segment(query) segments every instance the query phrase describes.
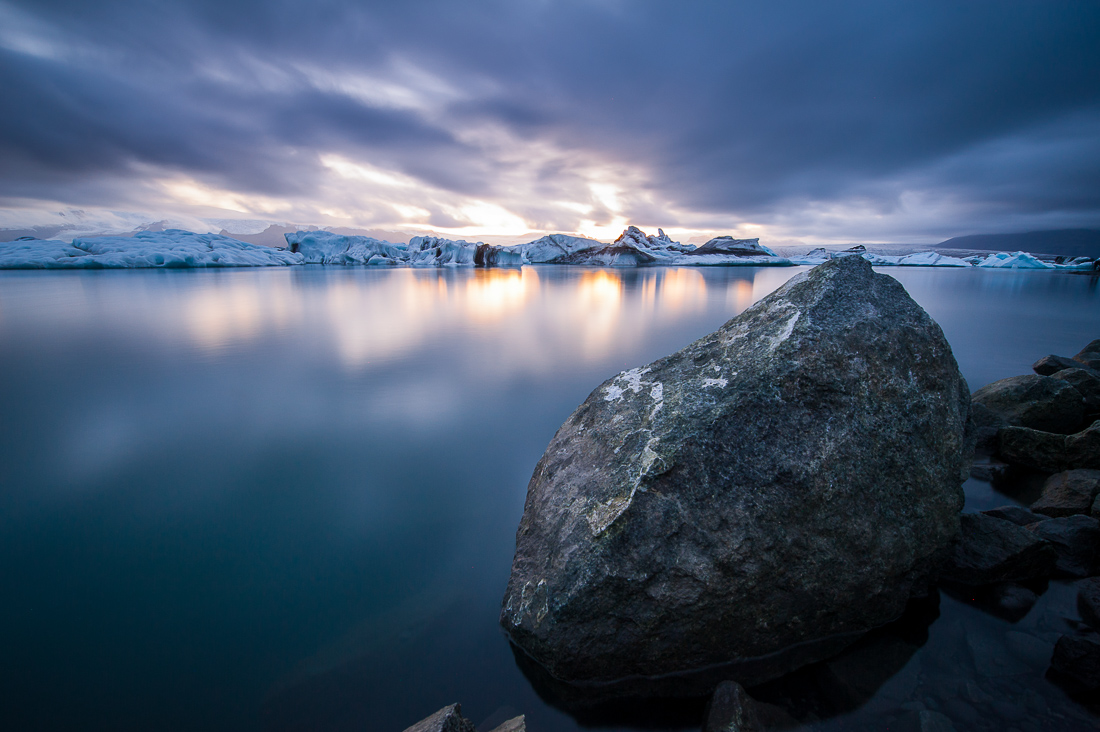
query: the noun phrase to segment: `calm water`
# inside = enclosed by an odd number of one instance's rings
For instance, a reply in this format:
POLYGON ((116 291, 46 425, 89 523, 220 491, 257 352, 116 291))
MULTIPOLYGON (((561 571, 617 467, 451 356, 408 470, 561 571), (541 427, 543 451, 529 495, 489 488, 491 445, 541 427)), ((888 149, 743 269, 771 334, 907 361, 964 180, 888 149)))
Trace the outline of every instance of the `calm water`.
MULTIPOLYGON (((698 728, 702 702, 565 711, 520 671, 496 623, 530 472, 559 424, 604 378, 671 352, 722 324, 803 268, 603 270, 531 267, 520 270, 398 271, 309 267, 258 271, 125 271, 0 273, 0 729, 173 730, 399 730, 454 700, 476 723, 493 724, 522 711, 534 732, 596 726, 698 728)), ((963 730, 1086 725, 1080 707, 1044 678, 1043 645, 1076 618, 1073 587, 1053 582, 1029 616, 1013 625, 945 594, 830 666, 810 671, 800 696, 781 684, 758 691, 830 729, 859 729, 909 703, 941 709, 963 730), (824 675, 842 679, 845 693, 810 694, 824 675)), ((943 327, 971 388, 1018 373, 1047 352, 1071 355, 1100 333, 1100 295, 1095 278, 1052 273, 890 269, 943 327)), ((1012 502, 974 479, 967 486, 970 509, 1012 502)))

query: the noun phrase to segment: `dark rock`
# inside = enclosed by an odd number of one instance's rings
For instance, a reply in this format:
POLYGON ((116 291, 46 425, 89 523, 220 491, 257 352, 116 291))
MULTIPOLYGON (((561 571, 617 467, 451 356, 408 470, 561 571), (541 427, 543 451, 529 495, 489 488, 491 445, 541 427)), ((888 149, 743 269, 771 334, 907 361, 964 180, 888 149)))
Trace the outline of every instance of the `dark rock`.
POLYGON ((1084 430, 1066 438, 1065 457, 1064 463, 1069 470, 1078 468, 1100 470, 1100 421, 1097 421, 1084 430))
POLYGON ((1031 367, 1038 375, 1049 376, 1066 369, 1080 368, 1081 364, 1072 359, 1051 354, 1042 358, 1031 367))
MULTIPOLYGON (((947 582, 940 585, 941 590, 955 599, 996 617, 1015 623, 1026 617, 1037 601, 1039 596, 1032 588, 1014 583, 1002 583, 980 586, 957 585, 947 582)), ((1038 587, 1041 582, 1031 582, 1032 586, 1038 587)))
POLYGON ((1093 577, 1081 581, 1078 585, 1078 592, 1077 607, 1083 621, 1095 629, 1100 630, 1100 577, 1093 577))
POLYGON ((967 585, 980 585, 1042 578, 1049 576, 1055 565, 1057 554, 1047 541, 1037 537, 1033 531, 1008 521, 983 514, 968 513, 960 515, 961 527, 951 558, 941 571, 940 577, 945 580, 967 585))
POLYGON ((1053 473, 1067 469, 1066 448, 1066 436, 1022 427, 1005 427, 998 432, 998 443, 997 454, 1003 461, 1053 473))
POLYGON ((942 331, 893 278, 875 273, 865 259, 847 256, 803 273, 713 333, 671 356, 619 375, 599 386, 560 428, 536 468, 530 484, 500 621, 514 642, 561 680, 595 680, 671 673, 739 659, 754 659, 839 634, 859 633, 899 616, 913 591, 922 590, 957 531, 962 482, 971 461, 963 442, 969 395, 942 331))
POLYGON ((728 236, 721 236, 712 239, 696 249, 686 253, 692 255, 719 254, 741 256, 772 256, 772 253, 759 244, 759 238, 745 239, 738 239, 728 236))
POLYGON ((725 681, 718 686, 713 695, 706 717, 704 732, 761 732, 765 729, 758 716, 755 702, 739 684, 733 681, 725 681))
POLYGON ((1088 515, 1095 498, 1100 491, 1100 470, 1079 469, 1067 471, 1050 476, 1044 485, 1041 498, 1030 506, 1032 511, 1052 517, 1062 517, 1080 514, 1088 515))
POLYGON ((461 715, 460 704, 456 703, 441 709, 429 717, 407 728, 404 732, 476 732, 475 724, 461 715))
POLYGON ((979 402, 972 402, 967 428, 972 437, 977 451, 984 453, 994 453, 997 448, 997 435, 1000 429, 1009 426, 1008 420, 1000 413, 979 402))
POLYGON ((1002 379, 981 388, 972 395, 973 401, 984 406, 1003 417, 1008 424, 1062 434, 1072 433, 1080 429, 1084 418, 1084 403, 1080 392, 1067 382, 1050 377, 1031 374, 1002 379))
POLYGON ((1056 643, 1051 663, 1051 670, 1085 689, 1094 690, 1100 689, 1100 641, 1090 637, 1062 635, 1056 643))
POLYGON ((1071 516, 1062 518, 1055 518, 1030 525, 1025 529, 1050 543, 1056 551, 1057 559, 1054 574, 1067 577, 1087 577, 1091 573, 1100 541, 1100 522, 1088 516, 1071 516))
POLYGON ((983 511, 980 513, 996 518, 1009 521, 1019 526, 1024 526, 1044 520, 1050 517, 1035 513, 1026 508, 1019 506, 1009 505, 983 511))
POLYGON ((1077 354, 1073 358, 1073 360, 1091 369, 1100 370, 1100 339, 1096 339, 1087 345, 1077 354))
POLYGON ((1100 410, 1100 373, 1085 368, 1068 368, 1057 373, 1051 377, 1063 381, 1074 387, 1083 396, 1086 413, 1094 413, 1100 410))

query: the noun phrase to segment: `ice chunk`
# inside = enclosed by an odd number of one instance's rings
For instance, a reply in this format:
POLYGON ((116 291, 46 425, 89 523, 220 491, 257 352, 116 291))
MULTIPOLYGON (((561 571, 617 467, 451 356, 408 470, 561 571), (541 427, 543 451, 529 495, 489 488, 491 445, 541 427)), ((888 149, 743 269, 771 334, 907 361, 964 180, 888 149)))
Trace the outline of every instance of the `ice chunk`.
POLYGON ((1019 251, 1014 253, 1000 252, 980 258, 968 258, 976 266, 986 268, 1037 269, 1055 269, 1054 265, 1040 260, 1029 253, 1019 251))
POLYGON ((216 234, 199 234, 173 229, 160 232, 141 232, 131 237, 104 237, 76 239, 70 244, 52 240, 43 241, 37 240, 0 243, 0 269, 60 268, 181 268, 275 266, 301 264, 302 256, 296 253, 248 243, 216 234))
POLYGON ((406 247, 402 244, 396 244, 364 236, 346 236, 324 231, 298 231, 284 235, 290 251, 300 253, 305 263, 391 265, 402 263, 406 258, 406 247))

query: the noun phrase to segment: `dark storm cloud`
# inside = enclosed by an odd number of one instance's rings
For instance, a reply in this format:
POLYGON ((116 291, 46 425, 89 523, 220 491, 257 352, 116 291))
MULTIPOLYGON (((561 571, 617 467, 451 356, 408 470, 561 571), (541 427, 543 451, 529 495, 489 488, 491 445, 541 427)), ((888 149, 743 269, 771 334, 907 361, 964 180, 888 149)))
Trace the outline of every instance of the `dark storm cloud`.
MULTIPOLYGON (((0 191, 59 192, 99 175, 139 177, 145 164, 183 173, 236 190, 290 196, 307 192, 323 172, 317 155, 336 150, 449 191, 493 199, 513 164, 459 134, 483 126, 506 130, 513 140, 541 142, 595 163, 635 165, 646 171, 651 195, 681 209, 760 221, 803 206, 859 201, 889 212, 907 190, 943 196, 973 210, 975 230, 1010 208, 1100 221, 1100 4, 1094 2, 916 3, 773 3, 553 2, 102 2, 16 2, 27 29, 6 32, 0 65, 7 112, 0 121, 0 191), (447 86, 406 104, 388 104, 319 82, 316 72, 406 84, 409 65, 447 86), (45 35, 58 51, 43 53, 18 42, 18 33, 45 35)), ((573 174, 560 159, 546 159, 534 173, 545 197, 558 196, 573 174)))

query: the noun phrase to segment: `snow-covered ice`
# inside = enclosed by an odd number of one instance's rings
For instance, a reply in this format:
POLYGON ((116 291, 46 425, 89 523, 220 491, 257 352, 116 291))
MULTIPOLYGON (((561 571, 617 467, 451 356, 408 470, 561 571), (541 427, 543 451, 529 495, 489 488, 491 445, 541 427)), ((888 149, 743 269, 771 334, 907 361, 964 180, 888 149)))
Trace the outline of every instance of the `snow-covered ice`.
POLYGON ((70 244, 54 240, 26 240, 0 243, 0 269, 107 268, 184 268, 275 266, 302 264, 301 254, 247 243, 218 234, 200 234, 174 229, 160 232, 141 232, 131 237, 103 237, 76 239, 70 244))
POLYGON ((430 236, 414 236, 408 244, 388 242, 365 236, 343 235, 325 231, 299 231, 286 234, 286 250, 246 243, 227 236, 172 229, 160 232, 142 232, 130 237, 76 238, 71 244, 57 240, 22 240, 0 243, 0 269, 63 268, 215 267, 280 266, 312 263, 331 265, 436 267, 487 266, 518 266, 530 264, 553 264, 603 266, 673 265, 678 266, 770 266, 817 265, 838 257, 859 256, 878 266, 965 267, 1064 270, 1093 270, 1096 265, 1092 259, 1082 257, 1063 263, 1050 263, 1025 252, 980 254, 962 259, 931 251, 892 255, 869 252, 862 244, 839 252, 817 248, 802 255, 780 256, 754 239, 738 239, 728 236, 716 237, 699 247, 674 241, 659 229, 657 235, 649 235, 631 225, 611 244, 564 234, 548 235, 524 244, 501 246, 430 236))

